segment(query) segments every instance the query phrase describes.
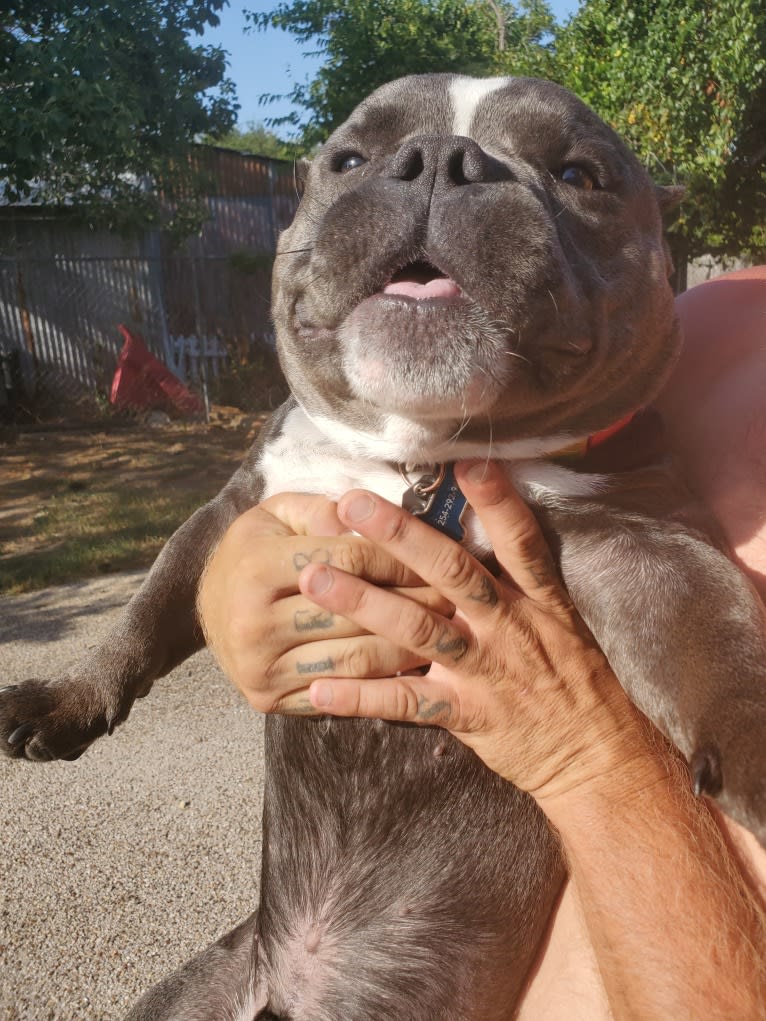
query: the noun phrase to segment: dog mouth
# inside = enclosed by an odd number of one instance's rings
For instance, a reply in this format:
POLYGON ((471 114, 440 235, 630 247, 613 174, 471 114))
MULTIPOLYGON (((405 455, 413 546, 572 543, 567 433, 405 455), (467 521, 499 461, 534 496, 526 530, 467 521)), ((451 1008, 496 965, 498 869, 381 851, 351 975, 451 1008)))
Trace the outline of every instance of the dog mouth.
POLYGON ((507 372, 507 339, 463 291, 459 283, 433 263, 423 258, 402 264, 377 291, 357 304, 336 333, 342 350, 344 375, 354 396, 383 411, 414 420, 453 422, 482 412, 495 401, 507 372))
POLYGON ((439 299, 454 299, 462 296, 462 291, 458 284, 430 262, 417 260, 407 264, 395 272, 390 280, 382 289, 381 293, 388 296, 396 296, 419 301, 439 299))

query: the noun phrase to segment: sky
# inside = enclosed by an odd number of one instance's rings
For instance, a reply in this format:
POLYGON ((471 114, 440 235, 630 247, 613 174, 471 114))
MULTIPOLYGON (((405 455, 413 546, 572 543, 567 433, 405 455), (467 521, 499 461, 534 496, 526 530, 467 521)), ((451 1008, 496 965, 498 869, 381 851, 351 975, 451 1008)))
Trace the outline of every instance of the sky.
MULTIPOLYGON (((229 55, 229 75, 236 84, 240 106, 238 125, 243 128, 251 121, 264 122, 270 117, 281 116, 290 112, 290 103, 259 104, 261 94, 279 94, 290 91, 291 82, 305 80, 319 64, 318 59, 304 56, 302 50, 307 47, 297 43, 291 35, 280 30, 270 29, 264 32, 245 32, 247 24, 243 10, 263 12, 273 9, 277 3, 249 0, 230 0, 230 5, 220 13, 221 23, 217 29, 207 29, 201 41, 206 44, 220 45, 229 55)), ((558 20, 563 21, 578 7, 578 0, 554 0, 549 4, 558 20)))

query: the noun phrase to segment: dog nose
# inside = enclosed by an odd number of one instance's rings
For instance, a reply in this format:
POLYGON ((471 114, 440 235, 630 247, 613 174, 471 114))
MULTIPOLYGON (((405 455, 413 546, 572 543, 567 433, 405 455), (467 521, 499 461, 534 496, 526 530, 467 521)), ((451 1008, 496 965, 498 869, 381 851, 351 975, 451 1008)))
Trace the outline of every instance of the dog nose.
POLYGON ((407 182, 415 182, 432 190, 438 190, 480 183, 488 183, 512 179, 510 168, 484 151, 473 139, 461 136, 423 136, 409 138, 400 148, 393 158, 389 176, 407 182))

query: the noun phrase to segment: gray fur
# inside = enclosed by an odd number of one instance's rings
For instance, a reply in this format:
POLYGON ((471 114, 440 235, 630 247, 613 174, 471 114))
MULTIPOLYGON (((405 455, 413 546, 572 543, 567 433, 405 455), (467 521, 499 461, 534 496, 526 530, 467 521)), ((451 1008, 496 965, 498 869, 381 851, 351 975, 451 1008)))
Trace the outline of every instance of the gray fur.
MULTIPOLYGON (((446 74, 403 79, 373 93, 314 159, 296 221, 281 239, 274 284, 274 314, 282 363, 295 397, 277 415, 225 489, 173 536, 111 636, 68 678, 28 682, 0 692, 0 736, 9 754, 38 760, 75 756, 128 716, 134 700, 203 642, 194 607, 200 571, 229 523, 265 493, 301 487, 321 492, 377 479, 387 494, 399 462, 429 463, 490 454, 511 461, 556 550, 571 594, 630 695, 690 759, 696 789, 717 796, 723 808, 766 840, 766 638, 763 606, 726 553, 715 526, 666 463, 578 480, 538 456, 601 429, 651 401, 667 377, 679 349, 657 191, 618 137, 576 98, 557 86, 524 78, 477 83, 446 74), (414 264, 430 266, 461 286, 459 302, 420 304, 381 292, 398 272, 412 273, 414 264), (600 187, 583 191, 561 180, 561 168, 573 164, 587 168, 600 187)), ((565 872, 557 843, 532 800, 489 772, 468 750, 440 730, 362 721, 269 717, 262 892, 258 914, 152 991, 132 1010, 128 1021, 252 1021, 243 1011, 294 1021, 510 1021, 565 872)))

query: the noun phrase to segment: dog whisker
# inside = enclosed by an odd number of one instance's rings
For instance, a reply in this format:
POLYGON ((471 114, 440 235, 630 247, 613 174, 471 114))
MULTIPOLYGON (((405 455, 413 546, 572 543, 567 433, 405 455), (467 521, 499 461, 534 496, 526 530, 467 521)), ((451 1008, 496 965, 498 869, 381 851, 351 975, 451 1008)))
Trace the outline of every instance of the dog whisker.
POLYGON ((520 360, 530 365, 531 367, 532 363, 531 360, 525 356, 522 355, 517 352, 510 350, 505 350, 503 353, 512 357, 520 360))
POLYGON ((304 253, 313 251, 314 246, 313 245, 302 248, 288 249, 277 252, 275 257, 280 257, 285 255, 296 254, 304 253))
POLYGON ((463 417, 461 423, 457 429, 447 440, 447 444, 456 442, 470 422, 472 417, 467 411, 465 407, 463 409, 463 417))
POLYGON ((487 421, 489 433, 489 437, 487 449, 487 455, 485 461, 485 472, 492 458, 493 436, 493 424, 491 415, 487 414, 487 421))

